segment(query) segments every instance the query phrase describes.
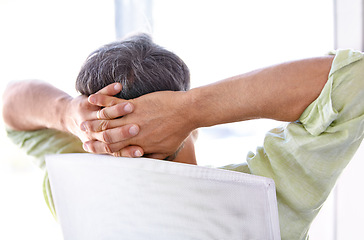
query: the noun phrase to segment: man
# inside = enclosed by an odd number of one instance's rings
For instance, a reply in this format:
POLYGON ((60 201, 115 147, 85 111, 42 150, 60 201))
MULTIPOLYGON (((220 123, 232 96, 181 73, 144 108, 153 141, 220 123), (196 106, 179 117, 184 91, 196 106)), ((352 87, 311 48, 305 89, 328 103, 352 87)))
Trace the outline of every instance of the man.
MULTIPOLYGON (((185 91, 189 89, 190 83, 189 70, 183 61, 176 55, 153 43, 149 36, 140 34, 120 42, 115 42, 104 46, 90 54, 80 71, 76 81, 76 89, 83 94, 74 99, 67 94, 46 83, 38 81, 30 81, 16 82, 8 86, 4 96, 3 116, 6 123, 12 130, 8 129, 8 136, 17 144, 26 150, 28 154, 37 157, 40 168, 45 168, 44 156, 48 154, 61 153, 76 153, 83 152, 81 140, 68 133, 79 134, 80 139, 87 139, 77 127, 77 123, 84 117, 92 116, 100 108, 87 103, 87 96, 96 92, 100 94, 114 92, 113 95, 126 99, 132 99, 151 92, 167 90, 174 91, 185 91)), ((196 159, 194 149, 195 133, 192 133, 175 153, 165 158, 184 163, 196 164, 196 159)), ((47 175, 44 182, 44 191, 47 204, 54 215, 55 213, 47 175)), ((131 125, 131 129, 136 126, 131 125)))
MULTIPOLYGON (((263 147, 258 149, 256 154, 249 153, 246 163, 227 166, 223 168, 274 178, 276 185, 282 239, 306 239, 310 225, 329 194, 341 172, 353 156, 363 137, 364 107, 361 100, 364 93, 363 53, 348 50, 338 52, 336 56, 328 56, 285 63, 251 72, 210 85, 183 92, 171 92, 167 91, 148 94, 138 98, 127 100, 111 97, 120 91, 119 85, 110 85, 88 98, 89 102, 83 97, 73 99, 51 86, 33 86, 37 90, 37 97, 29 97, 29 87, 14 87, 5 94, 4 116, 9 126, 16 130, 32 130, 45 127, 54 128, 72 133, 83 140, 85 149, 92 152, 136 157, 146 154, 155 158, 164 159, 176 153, 195 129, 218 124, 258 118, 269 118, 291 122, 287 126, 275 129, 268 133, 263 147), (56 116, 50 117, 39 110, 39 105, 32 105, 32 111, 23 114, 27 119, 25 123, 19 123, 16 117, 23 109, 22 103, 26 98, 28 102, 47 106, 56 116), (15 99, 11 97, 17 94, 21 97, 15 99), (49 88, 51 94, 43 93, 49 88)), ((9 132, 16 135, 15 131, 9 132)))
MULTIPOLYGON (((190 86, 190 79, 189 70, 183 61, 176 55, 153 43, 148 35, 140 34, 121 41, 106 45, 90 54, 80 71, 76 81, 76 89, 83 95, 73 99, 67 94, 46 83, 38 81, 30 81, 16 82, 9 86, 5 92, 3 114, 5 122, 14 130, 37 130, 46 128, 59 130, 72 133, 82 140, 87 139, 78 127, 79 118, 92 115, 101 108, 87 104, 87 96, 96 93, 110 93, 123 99, 132 99, 151 92, 160 91, 187 91, 190 86), (18 113, 24 116, 32 116, 19 119, 18 113), (23 96, 25 101, 18 101, 23 96), (39 107, 39 102, 45 105, 39 107)), ((183 162, 188 161, 195 164, 195 155, 190 154, 188 159, 181 158, 185 151, 181 148, 182 152, 175 156, 183 162)), ((138 126, 130 125, 129 133, 138 130, 138 126)), ((126 109, 131 110, 131 104, 125 104, 126 109)), ((83 152, 82 147, 71 151, 83 152)), ((173 152, 169 158, 175 157, 173 152)), ((18 133, 12 131, 10 135, 18 133)))

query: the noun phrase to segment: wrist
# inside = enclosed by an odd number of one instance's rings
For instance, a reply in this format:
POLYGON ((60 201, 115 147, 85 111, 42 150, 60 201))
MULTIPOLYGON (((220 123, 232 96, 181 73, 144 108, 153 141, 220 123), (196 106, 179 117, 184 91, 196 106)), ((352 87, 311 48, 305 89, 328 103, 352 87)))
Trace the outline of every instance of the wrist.
POLYGON ((71 106, 72 97, 68 95, 64 95, 59 97, 55 99, 54 107, 55 113, 55 120, 52 124, 54 125, 49 127, 50 128, 54 128, 62 131, 69 132, 70 132, 69 115, 68 111, 71 107, 70 104, 71 106))
POLYGON ((187 98, 189 102, 189 112, 191 120, 189 120, 195 124, 195 128, 206 127, 222 124, 253 119, 250 114, 249 110, 250 106, 246 103, 245 94, 235 93, 234 95, 234 89, 240 87, 235 84, 239 83, 232 78, 225 81, 189 90, 187 93, 187 98))
POLYGON ((204 91, 200 88, 195 88, 185 92, 184 97, 184 108, 182 112, 185 113, 185 117, 188 118, 188 122, 190 125, 191 131, 202 127, 207 127, 212 125, 206 121, 210 121, 213 119, 209 117, 209 107, 204 100, 208 96, 206 96, 204 91))
POLYGON ((195 118, 193 100, 189 91, 181 91, 179 92, 175 92, 172 97, 174 97, 171 99, 175 100, 172 107, 178 115, 179 116, 176 116, 181 122, 182 123, 180 127, 189 132, 193 131, 193 130, 198 128, 198 123, 195 118))

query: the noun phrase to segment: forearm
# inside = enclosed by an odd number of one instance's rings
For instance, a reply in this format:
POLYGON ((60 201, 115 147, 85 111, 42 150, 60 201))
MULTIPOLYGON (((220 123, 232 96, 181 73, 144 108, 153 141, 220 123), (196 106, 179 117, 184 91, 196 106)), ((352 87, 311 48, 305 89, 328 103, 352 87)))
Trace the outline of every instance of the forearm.
POLYGON ((65 131, 63 115, 68 103, 73 99, 66 93, 58 89, 47 83, 34 80, 29 80, 27 81, 23 81, 11 83, 6 89, 3 96, 3 117, 6 124, 15 130, 33 130, 45 128, 52 128, 65 131))
POLYGON ((261 118, 268 118, 283 121, 296 121, 311 102, 312 103, 319 95, 323 87, 327 81, 333 58, 331 55, 326 57, 316 58, 286 63, 258 70, 231 78, 206 86, 190 90, 186 95, 186 99, 190 102, 189 107, 187 110, 192 117, 195 127, 204 127, 219 124, 261 118))
MULTIPOLYGON (((92 132, 101 129, 108 129, 94 139, 104 142, 90 143, 90 148, 95 152, 101 152, 106 148, 105 141, 110 151, 123 155, 122 151, 125 146, 141 146, 146 154, 160 154, 158 158, 169 156, 175 152, 186 138, 194 129, 232 122, 261 118, 266 118, 284 121, 294 121, 298 119, 306 108, 317 98, 328 79, 333 57, 316 58, 286 63, 258 70, 227 79, 210 85, 197 88, 184 92, 168 92, 164 91, 148 94, 135 99, 129 100, 135 106, 135 110, 122 118, 113 121, 107 122, 107 128, 103 128, 98 121, 90 122, 88 129, 92 132), (141 130, 139 134, 131 139, 120 138, 120 125, 137 124, 141 130)), ((102 103, 100 94, 95 94, 95 104, 100 101, 98 105, 106 107, 113 104, 102 103)), ((103 109, 104 115, 112 116, 113 109, 111 107, 103 109)), ((115 101, 110 97, 109 102, 115 101)))

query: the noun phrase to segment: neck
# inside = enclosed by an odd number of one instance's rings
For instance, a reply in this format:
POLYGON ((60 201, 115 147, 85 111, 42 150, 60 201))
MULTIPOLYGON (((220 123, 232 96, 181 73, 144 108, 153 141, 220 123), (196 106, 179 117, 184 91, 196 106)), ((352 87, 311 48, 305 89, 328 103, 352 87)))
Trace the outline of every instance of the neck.
POLYGON ((194 141, 193 137, 190 135, 186 140, 183 147, 178 154, 174 160, 174 162, 179 162, 184 163, 197 165, 196 158, 195 154, 194 141))

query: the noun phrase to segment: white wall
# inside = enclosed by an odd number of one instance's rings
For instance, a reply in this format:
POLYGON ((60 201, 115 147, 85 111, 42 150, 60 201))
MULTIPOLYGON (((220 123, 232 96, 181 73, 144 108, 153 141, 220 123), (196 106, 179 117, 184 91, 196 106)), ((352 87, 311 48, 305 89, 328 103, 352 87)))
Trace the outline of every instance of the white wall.
MULTIPOLYGON (((191 68, 193 87, 212 82, 257 68, 294 59, 321 55, 333 49, 333 8, 331 0, 309 0, 305 1, 293 0, 260 0, 250 1, 230 0, 226 1, 196 0, 175 1, 165 0, 154 0, 154 27, 153 34, 157 42, 180 55, 191 68)), ((114 40, 114 12, 112 0, 103 1, 71 0, 58 1, 36 0, 0 0, 0 90, 1 94, 8 81, 17 79, 38 78, 46 80, 74 95, 73 83, 81 64, 90 52, 101 45, 114 40)), ((45 205, 42 194, 42 172, 29 162, 31 161, 6 139, 4 131, 0 133, 0 147, 3 154, 0 161, 0 239, 23 239, 35 236, 39 239, 61 239, 61 234, 57 225, 45 205)), ((316 240, 343 239, 357 239, 364 214, 363 209, 359 208, 364 199, 353 186, 354 180, 361 180, 360 169, 364 168, 361 160, 363 153, 362 148, 341 178, 337 192, 337 197, 331 196, 318 218, 313 224, 310 239, 316 240)), ((202 165, 213 165, 218 166, 230 163, 244 161, 246 152, 253 149, 261 143, 264 132, 277 123, 263 120, 258 122, 247 122, 239 125, 223 126, 215 131, 202 131, 198 144, 198 156, 202 165)), ((361 27, 357 20, 361 10, 361 0, 338 0, 338 7, 348 14, 340 18, 356 22, 356 24, 338 22, 337 25, 342 33, 337 40, 338 46, 346 47, 361 48, 361 27)), ((4 127, 0 120, 0 129, 4 127)))
POLYGON ((363 7, 362 0, 335 0, 335 48, 351 48, 363 51, 363 26, 363 7))
MULTIPOLYGON (((84 60, 91 51, 106 43, 115 39, 114 28, 114 4, 112 0, 101 1, 79 0, 75 1, 71 0, 54 1, 42 0, 0 0, 0 92, 1 96, 7 83, 12 80, 27 79, 33 78, 45 80, 70 93, 75 95, 74 86, 75 78, 84 60)), ((47 208, 42 194, 42 184, 44 173, 31 163, 32 159, 28 157, 16 147, 7 139, 1 116, 0 125, 0 149, 2 154, 0 160, 0 239, 52 239, 57 240, 62 238, 59 226, 47 208)))
MULTIPOLYGON (((309 0, 305 1, 295 0, 260 0, 250 1, 230 0, 226 1, 194 0, 175 1, 163 0, 154 0, 153 19, 153 36, 158 43, 175 52, 184 60, 191 70, 191 82, 194 87, 207 84, 263 67, 291 60, 324 55, 333 49, 333 9, 332 0, 309 0)), ((256 145, 261 145, 265 132, 278 124, 274 121, 260 120, 220 126, 201 130, 196 150, 200 164, 218 166, 245 161, 245 157, 248 151, 255 151, 256 145)))
MULTIPOLYGON (((364 144, 362 144, 358 151, 341 176, 337 184, 334 195, 334 210, 333 208, 335 223, 333 231, 334 233, 334 240, 358 239, 362 239, 362 229, 364 221, 364 193, 363 188, 361 185, 364 181, 364 177, 362 173, 364 166, 364 144)), ((337 48, 351 48, 361 50, 363 51, 363 18, 363 0, 336 0, 336 38, 335 44, 337 48)))

